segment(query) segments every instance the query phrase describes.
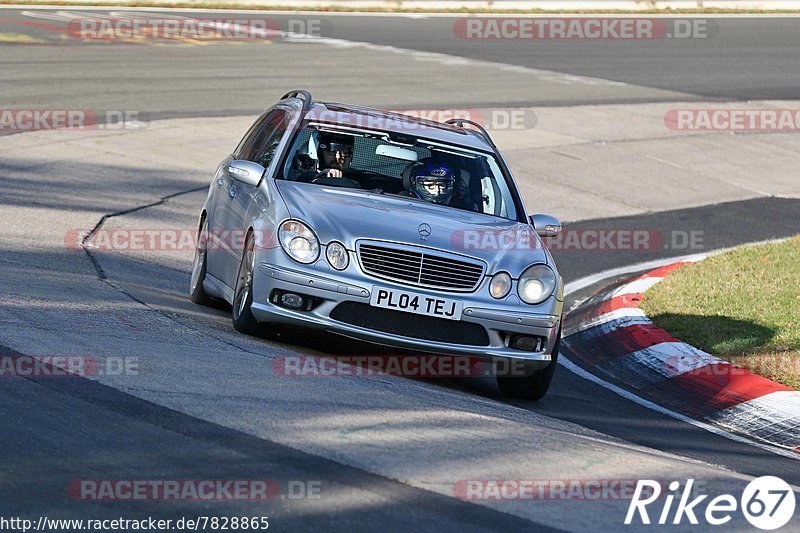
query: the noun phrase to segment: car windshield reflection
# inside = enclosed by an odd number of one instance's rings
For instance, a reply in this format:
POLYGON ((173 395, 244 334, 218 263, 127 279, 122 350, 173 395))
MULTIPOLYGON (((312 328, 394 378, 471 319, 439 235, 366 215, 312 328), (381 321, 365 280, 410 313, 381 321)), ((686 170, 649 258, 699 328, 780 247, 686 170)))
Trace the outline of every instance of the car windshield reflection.
POLYGON ((287 159, 283 174, 284 179, 327 186, 344 187, 388 194, 478 213, 516 220, 516 213, 512 195, 495 159, 489 154, 471 151, 458 147, 418 140, 411 144, 393 142, 387 133, 344 130, 323 126, 308 125, 298 135, 287 159))

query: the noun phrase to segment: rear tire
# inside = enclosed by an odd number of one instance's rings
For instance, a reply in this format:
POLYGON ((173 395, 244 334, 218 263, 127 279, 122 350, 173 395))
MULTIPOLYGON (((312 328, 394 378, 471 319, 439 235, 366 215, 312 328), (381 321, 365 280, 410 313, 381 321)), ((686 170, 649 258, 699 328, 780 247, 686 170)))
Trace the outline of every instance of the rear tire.
POLYGON ((539 370, 533 371, 528 375, 522 376, 497 376, 496 380, 501 393, 505 396, 510 397, 535 401, 540 400, 548 391, 554 375, 557 364, 558 354, 560 348, 561 330, 560 325, 551 357, 551 362, 546 367, 539 370))
POLYGON ((205 306, 212 306, 216 303, 206 292, 203 286, 203 282, 206 276, 207 264, 208 234, 207 221, 206 217, 203 217, 198 234, 192 269, 190 285, 190 297, 191 301, 197 304, 205 306))
POLYGON ((253 278, 255 266, 255 241, 251 232, 247 238, 244 248, 239 268, 233 302, 232 311, 232 320, 234 328, 240 332, 251 335, 258 335, 260 329, 260 325, 252 313, 251 308, 253 300, 252 298, 253 278))

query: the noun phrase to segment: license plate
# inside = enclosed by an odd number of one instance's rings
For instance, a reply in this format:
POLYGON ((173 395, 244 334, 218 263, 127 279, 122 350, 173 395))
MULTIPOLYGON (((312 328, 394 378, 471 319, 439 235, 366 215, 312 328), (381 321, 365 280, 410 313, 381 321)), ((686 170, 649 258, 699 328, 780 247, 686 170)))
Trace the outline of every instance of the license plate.
POLYGON ((377 307, 396 310, 423 315, 454 320, 461 320, 463 308, 463 302, 451 299, 428 296, 400 290, 384 288, 375 286, 372 291, 370 305, 377 307))

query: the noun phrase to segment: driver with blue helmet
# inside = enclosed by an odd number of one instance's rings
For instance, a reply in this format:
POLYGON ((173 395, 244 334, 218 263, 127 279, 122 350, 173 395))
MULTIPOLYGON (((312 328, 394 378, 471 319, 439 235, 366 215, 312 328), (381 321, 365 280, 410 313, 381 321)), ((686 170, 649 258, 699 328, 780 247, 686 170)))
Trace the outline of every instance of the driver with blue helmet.
POLYGON ((448 166, 437 164, 431 161, 420 161, 408 165, 403 173, 403 180, 407 195, 436 204, 445 205, 473 211, 479 211, 478 207, 460 196, 456 197, 454 193, 457 183, 456 175, 452 169, 448 166))
POLYGON ((408 166, 404 178, 406 189, 411 196, 436 204, 448 205, 452 197, 455 186, 455 177, 451 169, 445 166, 437 165, 430 162, 418 162, 408 166))

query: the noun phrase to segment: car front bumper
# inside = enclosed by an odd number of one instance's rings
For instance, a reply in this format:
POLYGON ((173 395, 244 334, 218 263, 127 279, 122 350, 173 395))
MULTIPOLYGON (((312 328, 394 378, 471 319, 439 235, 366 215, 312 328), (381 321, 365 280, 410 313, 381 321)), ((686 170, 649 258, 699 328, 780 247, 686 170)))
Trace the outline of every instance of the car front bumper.
POLYGON ((481 297, 488 279, 473 293, 438 292, 381 279, 373 279, 360 272, 353 272, 355 265, 342 272, 328 268, 323 259, 312 265, 301 265, 286 258, 280 249, 259 253, 254 281, 252 313, 259 321, 271 323, 318 329, 381 345, 429 353, 478 356, 487 359, 500 357, 529 362, 532 369, 548 366, 559 329, 562 305, 553 296, 546 306, 550 313, 525 313, 520 306, 499 306, 488 297, 481 297), (337 306, 345 302, 354 302, 368 306, 373 286, 409 291, 430 296, 460 299, 465 304, 461 322, 477 324, 486 330, 488 341, 487 345, 463 344, 416 338, 356 325, 332 318, 331 314, 337 306), (308 311, 290 309, 268 301, 270 294, 276 289, 318 299, 319 305, 308 311), (525 351, 508 347, 507 343, 508 335, 516 335, 543 337, 539 351, 525 351))

